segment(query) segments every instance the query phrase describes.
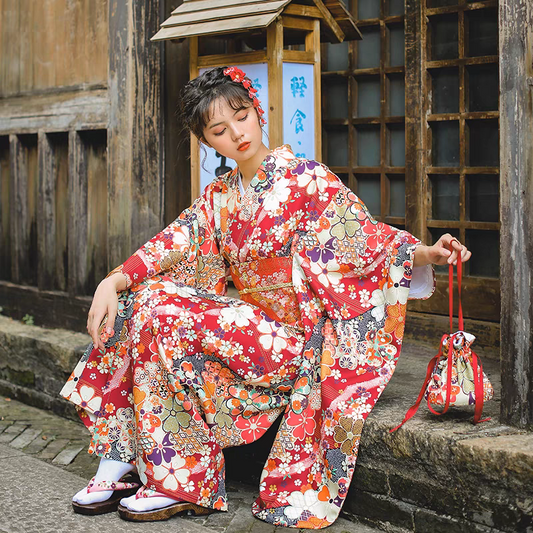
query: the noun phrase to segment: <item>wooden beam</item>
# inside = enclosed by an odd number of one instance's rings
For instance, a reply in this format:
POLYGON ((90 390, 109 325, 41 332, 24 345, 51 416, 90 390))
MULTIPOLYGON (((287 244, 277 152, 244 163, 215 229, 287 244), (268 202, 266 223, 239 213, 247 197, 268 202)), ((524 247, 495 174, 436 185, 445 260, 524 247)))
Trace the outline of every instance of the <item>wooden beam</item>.
POLYGON ((425 243, 426 237, 425 233, 426 205, 423 194, 425 159, 421 153, 424 133, 422 129, 423 120, 422 113, 423 100, 422 65, 423 44, 421 38, 424 23, 421 12, 420 2, 416 0, 406 0, 405 5, 405 122, 405 141, 406 149, 405 172, 406 229, 425 243))
POLYGON ((317 7, 311 6, 294 4, 290 4, 283 10, 283 14, 286 15, 296 16, 310 18, 315 18, 322 19, 324 18, 322 13, 317 7))
POLYGON ((520 0, 501 0, 499 7, 500 93, 500 163, 501 167, 500 194, 501 231, 500 236, 501 322, 501 355, 502 385, 501 418, 504 423, 526 428, 533 428, 533 284, 533 198, 533 111, 531 99, 533 87, 533 68, 531 57, 533 46, 533 4, 520 0))
MULTIPOLYGON (((191 132, 190 136, 191 154, 191 203, 200 195, 200 148, 199 141, 191 132)), ((199 68, 198 59, 199 48, 198 37, 193 37, 189 39, 189 78, 192 80, 199 76, 199 68)))
POLYGON ((220 54, 204 56, 199 56, 197 59, 197 64, 198 68, 214 67, 219 66, 239 64, 245 64, 265 62, 267 57, 266 51, 256 51, 252 52, 247 52, 235 54, 220 54))
POLYGON ((334 36, 339 43, 344 41, 345 35, 341 28, 330 12, 324 4, 322 0, 312 0, 322 15, 325 22, 329 27, 334 36))
POLYGON ((279 146, 283 143, 283 98, 282 90, 283 76, 283 23, 279 18, 267 28, 267 40, 268 74, 269 105, 268 116, 269 128, 270 148, 273 149, 279 146))
MULTIPOLYGON (((310 63, 314 63, 315 59, 315 53, 310 51, 288 50, 283 50, 283 62, 310 63)), ((312 33, 309 34, 312 35, 312 33)))
POLYGON ((315 115, 315 160, 322 161, 322 111, 321 80, 321 67, 320 20, 316 18, 313 22, 314 27, 312 32, 306 36, 305 47, 308 52, 313 55, 314 63, 313 72, 315 99, 314 111, 315 115))
POLYGON ((86 88, 27 96, 4 98, 0 107, 0 135, 14 132, 21 133, 34 133, 40 130, 47 132, 63 132, 72 129, 100 129, 107 128, 109 103, 107 89, 99 85, 92 88, 86 88))

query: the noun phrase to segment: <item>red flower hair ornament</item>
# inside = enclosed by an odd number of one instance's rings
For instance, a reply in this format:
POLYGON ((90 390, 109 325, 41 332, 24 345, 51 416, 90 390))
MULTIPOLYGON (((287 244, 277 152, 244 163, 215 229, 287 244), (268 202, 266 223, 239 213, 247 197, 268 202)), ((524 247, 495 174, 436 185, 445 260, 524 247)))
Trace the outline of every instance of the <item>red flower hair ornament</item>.
POLYGON ((260 121, 262 125, 266 124, 266 121, 263 116, 264 112, 261 107, 259 99, 256 97, 257 89, 253 88, 251 80, 249 79, 243 71, 236 67, 232 66, 224 69, 223 74, 230 77, 233 82, 240 83, 248 90, 248 95, 251 101, 253 106, 256 110, 260 118, 260 121))

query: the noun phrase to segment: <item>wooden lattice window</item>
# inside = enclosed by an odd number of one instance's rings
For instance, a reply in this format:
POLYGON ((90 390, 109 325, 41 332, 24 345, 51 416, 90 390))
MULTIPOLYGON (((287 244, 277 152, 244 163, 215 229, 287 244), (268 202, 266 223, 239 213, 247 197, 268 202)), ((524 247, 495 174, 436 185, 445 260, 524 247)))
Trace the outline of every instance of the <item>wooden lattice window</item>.
POLYGON ((363 36, 364 40, 325 45, 323 52, 323 148, 325 161, 363 200, 373 215, 378 219, 401 228, 405 227, 405 121, 404 0, 355 0, 344 5, 350 9, 363 36))
MULTIPOLYGON (((472 259, 466 265, 465 295, 470 316, 492 320, 499 320, 499 198, 498 25, 497 1, 493 0, 480 2, 440 0, 426 0, 422 14, 422 80, 424 99, 422 106, 422 121, 425 162, 424 188, 427 203, 426 220, 427 242, 433 242, 445 231, 457 237, 473 251, 472 259)), ((437 294, 429 308, 445 307, 445 294, 437 294)), ((436 270, 447 274, 445 266, 436 270)))

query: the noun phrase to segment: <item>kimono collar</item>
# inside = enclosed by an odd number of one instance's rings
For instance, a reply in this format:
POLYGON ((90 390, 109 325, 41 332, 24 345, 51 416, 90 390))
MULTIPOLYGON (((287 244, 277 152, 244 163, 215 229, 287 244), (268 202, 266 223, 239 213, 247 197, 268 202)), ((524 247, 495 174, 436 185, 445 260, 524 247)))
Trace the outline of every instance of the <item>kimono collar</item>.
MULTIPOLYGON (((252 190, 258 193, 265 190, 271 186, 276 172, 280 168, 285 167, 289 161, 295 158, 290 145, 284 144, 272 150, 261 163, 259 167, 246 190, 246 192, 252 190)), ((232 175, 235 180, 235 184, 238 188, 238 183, 240 171, 236 166, 232 175)))

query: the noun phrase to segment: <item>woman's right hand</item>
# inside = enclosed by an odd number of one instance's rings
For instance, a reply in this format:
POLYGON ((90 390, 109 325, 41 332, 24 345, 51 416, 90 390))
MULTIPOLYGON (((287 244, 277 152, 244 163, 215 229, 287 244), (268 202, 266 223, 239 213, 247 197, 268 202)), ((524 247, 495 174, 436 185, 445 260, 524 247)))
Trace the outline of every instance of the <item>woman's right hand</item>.
POLYGON ((104 350, 104 342, 98 331, 103 319, 107 315, 105 338, 111 337, 114 333, 113 329, 118 308, 118 299, 117 290, 121 290, 125 284, 123 274, 116 273, 111 276, 101 281, 95 292, 88 315, 87 326, 87 330, 92 339, 94 345, 98 347, 100 350, 104 350))

